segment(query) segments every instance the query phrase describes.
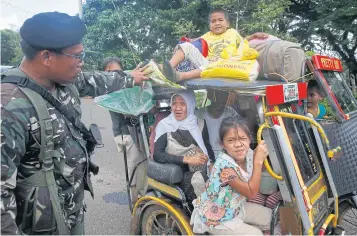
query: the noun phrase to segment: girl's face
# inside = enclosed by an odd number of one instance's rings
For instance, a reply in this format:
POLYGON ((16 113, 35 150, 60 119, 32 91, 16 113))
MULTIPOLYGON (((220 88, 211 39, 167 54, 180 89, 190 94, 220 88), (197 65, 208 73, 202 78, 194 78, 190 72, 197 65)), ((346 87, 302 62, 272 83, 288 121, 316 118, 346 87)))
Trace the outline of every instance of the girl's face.
POLYGON ((187 106, 185 101, 181 96, 177 95, 175 96, 174 96, 172 100, 171 109, 173 113, 175 118, 177 121, 181 121, 185 119, 187 116, 187 106))
POLYGON ((242 128, 238 127, 233 127, 235 128, 230 128, 223 138, 223 146, 227 153, 237 161, 240 162, 244 160, 250 147, 250 145, 251 141, 249 136, 242 128))

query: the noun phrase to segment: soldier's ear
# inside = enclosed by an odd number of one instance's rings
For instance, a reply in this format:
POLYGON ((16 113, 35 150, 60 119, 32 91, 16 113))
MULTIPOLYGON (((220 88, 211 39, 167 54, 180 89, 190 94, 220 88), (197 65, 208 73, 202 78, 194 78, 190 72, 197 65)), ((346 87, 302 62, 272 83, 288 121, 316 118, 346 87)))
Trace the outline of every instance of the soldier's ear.
POLYGON ((50 66, 51 64, 51 52, 47 50, 44 50, 40 52, 40 58, 42 62, 45 66, 50 66))

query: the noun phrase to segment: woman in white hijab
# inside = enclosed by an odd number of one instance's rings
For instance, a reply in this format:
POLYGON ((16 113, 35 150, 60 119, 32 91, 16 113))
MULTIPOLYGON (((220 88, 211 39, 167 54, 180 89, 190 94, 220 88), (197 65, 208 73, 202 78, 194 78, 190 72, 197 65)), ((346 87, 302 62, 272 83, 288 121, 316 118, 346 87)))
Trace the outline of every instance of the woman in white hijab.
POLYGON ((196 198, 196 195, 192 186, 193 177, 197 171, 203 172, 202 173, 203 178, 207 179, 207 166, 210 162, 214 163, 214 154, 209 141, 208 131, 204 120, 198 119, 195 115, 195 109, 196 99, 193 91, 187 90, 173 95, 171 99, 171 115, 160 121, 156 128, 155 144, 154 149, 154 160, 161 163, 168 163, 180 165, 184 173, 184 177, 181 186, 187 198, 190 202, 196 198))

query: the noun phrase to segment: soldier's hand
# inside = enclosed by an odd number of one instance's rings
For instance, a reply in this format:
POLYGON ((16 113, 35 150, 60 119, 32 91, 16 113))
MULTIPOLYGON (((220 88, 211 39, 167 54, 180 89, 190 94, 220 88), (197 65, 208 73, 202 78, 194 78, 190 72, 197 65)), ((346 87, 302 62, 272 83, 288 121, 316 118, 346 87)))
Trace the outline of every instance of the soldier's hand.
POLYGON ((152 72, 148 70, 146 71, 145 71, 148 67, 150 65, 148 65, 141 67, 141 64, 139 64, 135 69, 131 71, 131 75, 134 79, 135 84, 140 85, 143 81, 148 80, 150 79, 146 75, 152 72))

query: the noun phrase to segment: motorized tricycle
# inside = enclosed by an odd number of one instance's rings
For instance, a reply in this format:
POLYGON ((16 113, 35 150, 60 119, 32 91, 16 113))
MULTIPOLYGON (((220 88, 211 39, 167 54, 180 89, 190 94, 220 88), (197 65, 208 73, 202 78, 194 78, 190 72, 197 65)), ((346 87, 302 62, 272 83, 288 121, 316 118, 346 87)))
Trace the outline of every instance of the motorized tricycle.
MULTIPOLYGON (((342 174, 347 172, 338 166, 346 155, 356 156, 356 144, 350 145, 350 140, 335 138, 337 130, 326 134, 326 130, 339 128, 350 132, 356 125, 357 104, 346 84, 338 78, 339 74, 334 70, 325 71, 326 67, 320 67, 317 63, 323 59, 307 59, 301 77, 293 83, 261 80, 250 82, 219 78, 190 80, 184 83, 185 88, 196 90, 213 89, 226 91, 233 95, 230 105, 251 122, 250 126, 255 128, 255 145, 264 138, 270 155, 264 163, 266 171, 276 180, 283 200, 276 205, 272 212, 270 234, 274 235, 275 226, 279 223, 282 234, 310 235, 343 234, 345 226, 349 235, 356 231, 356 221, 355 183, 350 183, 348 189, 337 185, 341 181, 351 177, 342 174), (305 79, 316 79, 322 87, 336 118, 320 125, 310 114, 306 114, 307 84, 305 79), (326 76, 333 72, 336 77, 326 76), (337 173, 344 177, 339 177, 337 173)), ((192 210, 178 184, 183 178, 182 169, 177 165, 156 163, 152 158, 152 151, 150 144, 155 126, 170 110, 170 98, 175 90, 157 88, 154 97, 156 111, 154 115, 149 112, 135 117, 126 115, 135 131, 136 142, 146 159, 138 163, 130 177, 127 168, 127 157, 124 151, 129 206, 132 213, 130 234, 150 234, 189 235, 193 234, 189 221, 192 210)))

